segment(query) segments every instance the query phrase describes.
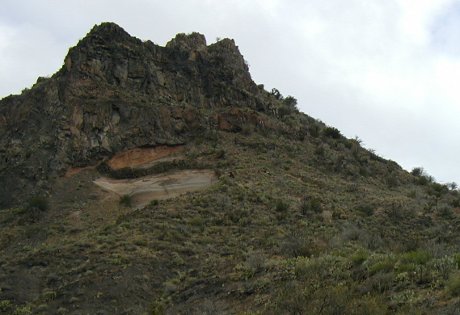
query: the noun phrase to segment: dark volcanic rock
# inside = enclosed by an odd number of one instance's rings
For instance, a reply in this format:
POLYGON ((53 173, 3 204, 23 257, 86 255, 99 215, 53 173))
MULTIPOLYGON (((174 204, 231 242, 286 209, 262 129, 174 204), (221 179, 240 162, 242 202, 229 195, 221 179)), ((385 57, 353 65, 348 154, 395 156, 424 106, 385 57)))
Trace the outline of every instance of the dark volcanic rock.
MULTIPOLYGON (((196 133, 208 128, 217 128, 227 109, 238 107, 265 112, 271 105, 271 98, 252 81, 246 63, 233 40, 225 39, 208 46, 203 35, 195 33, 189 35, 179 34, 164 47, 132 37, 119 26, 112 23, 104 23, 93 28, 75 47, 71 48, 61 69, 49 79, 40 78, 32 88, 17 96, 10 96, 0 101, 0 207, 8 206, 15 201, 15 192, 21 190, 33 194, 35 190, 45 189, 50 178, 61 175, 70 167, 94 165, 123 149, 163 144, 170 145, 185 143, 196 133)), ((246 119, 242 116, 240 123, 246 119)))

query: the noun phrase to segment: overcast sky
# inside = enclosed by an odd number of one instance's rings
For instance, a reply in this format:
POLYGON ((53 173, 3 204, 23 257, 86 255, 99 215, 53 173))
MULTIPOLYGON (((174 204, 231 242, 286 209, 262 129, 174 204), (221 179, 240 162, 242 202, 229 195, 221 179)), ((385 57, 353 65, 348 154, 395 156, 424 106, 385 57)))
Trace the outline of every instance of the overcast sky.
POLYGON ((253 80, 269 89, 276 87, 284 95, 292 95, 297 98, 302 111, 339 129, 348 137, 359 137, 367 148, 373 148, 379 155, 394 160, 408 170, 421 165, 440 182, 460 182, 460 168, 458 163, 460 152, 460 1, 446 0, 214 0, 160 0, 75 0, 71 1, 53 0, 3 0, 0 15, 0 97, 18 93, 35 82, 38 76, 51 75, 60 68, 68 49, 86 34, 93 25, 105 21, 113 21, 123 27, 131 35, 163 45, 177 33, 197 31, 205 35, 210 44, 218 37, 233 37, 249 64, 253 80))

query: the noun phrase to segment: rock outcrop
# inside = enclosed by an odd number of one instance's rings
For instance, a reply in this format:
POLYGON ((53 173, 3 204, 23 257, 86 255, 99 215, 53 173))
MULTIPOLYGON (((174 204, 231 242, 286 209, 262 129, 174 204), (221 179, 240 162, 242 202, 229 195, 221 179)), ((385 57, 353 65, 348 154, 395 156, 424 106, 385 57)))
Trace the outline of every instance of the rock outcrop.
POLYGON ((204 36, 197 33, 179 34, 164 47, 132 37, 119 26, 112 23, 104 23, 94 27, 75 47, 71 48, 61 69, 50 78, 40 78, 33 87, 16 96, 10 96, 0 101, 0 197, 0 207, 8 206, 17 201, 14 191, 27 191, 31 194, 40 189, 45 190, 50 179, 64 174, 69 168, 94 165, 118 152, 138 147, 149 147, 184 144, 195 134, 207 129, 220 128, 227 131, 240 130, 242 123, 264 124, 264 119, 256 117, 258 113, 269 112, 272 100, 269 94, 253 82, 244 59, 233 40, 224 39, 207 46, 204 36))

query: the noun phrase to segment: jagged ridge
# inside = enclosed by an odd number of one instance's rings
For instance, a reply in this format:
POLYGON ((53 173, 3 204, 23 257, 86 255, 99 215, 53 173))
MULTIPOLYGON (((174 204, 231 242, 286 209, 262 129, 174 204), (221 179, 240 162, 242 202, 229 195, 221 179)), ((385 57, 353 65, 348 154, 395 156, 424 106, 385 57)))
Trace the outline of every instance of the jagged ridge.
POLYGON ((0 206, 10 205, 14 200, 12 191, 25 191, 27 185, 32 190, 46 187, 49 178, 62 175, 69 167, 93 165, 124 149, 162 144, 171 145, 186 143, 193 134, 211 128, 240 129, 243 121, 270 127, 256 112, 273 114, 277 101, 253 82, 244 59, 233 40, 226 38, 208 46, 203 35, 195 33, 189 35, 179 34, 164 47, 132 37, 119 26, 113 23, 103 23, 96 26, 74 47, 70 49, 62 68, 49 79, 40 78, 32 88, 19 96, 10 96, 0 101, 0 147, 4 148, 0 153, 0 181, 8 184, 0 191, 0 206), (238 108, 253 111, 243 114, 238 108))

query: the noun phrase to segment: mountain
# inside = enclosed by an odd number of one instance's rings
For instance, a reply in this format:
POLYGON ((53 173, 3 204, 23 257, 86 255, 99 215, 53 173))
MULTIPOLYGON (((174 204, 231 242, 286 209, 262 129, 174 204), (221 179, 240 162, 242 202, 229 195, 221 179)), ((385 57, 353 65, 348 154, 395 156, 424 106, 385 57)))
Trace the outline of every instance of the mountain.
POLYGON ((103 23, 94 27, 68 54, 61 69, 49 78, 41 78, 29 89, 0 100, 0 314, 435 314, 460 314, 460 195, 455 185, 439 185, 419 167, 408 173, 395 162, 383 159, 360 145, 359 139, 347 139, 337 129, 298 111, 296 98, 282 95, 278 90, 267 91, 252 81, 247 64, 234 41, 226 38, 208 46, 203 34, 179 34, 164 47, 132 37, 115 23, 103 23))

